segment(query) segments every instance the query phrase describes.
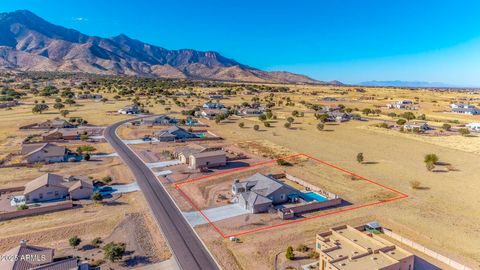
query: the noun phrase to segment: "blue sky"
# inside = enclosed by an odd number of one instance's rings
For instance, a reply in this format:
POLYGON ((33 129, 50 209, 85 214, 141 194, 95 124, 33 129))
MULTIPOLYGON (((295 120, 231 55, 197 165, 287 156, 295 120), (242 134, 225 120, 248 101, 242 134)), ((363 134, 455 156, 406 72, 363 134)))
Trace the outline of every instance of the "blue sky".
POLYGON ((0 0, 0 11, 11 11, 19 9, 27 9, 56 24, 76 29, 87 34, 108 37, 123 33, 133 38, 170 49, 191 48, 201 50, 215 50, 242 63, 267 70, 285 70, 305 74, 320 80, 338 80, 349 83, 371 80, 419 80, 469 86, 480 86, 480 1, 474 0, 451 1, 409 0, 396 1, 380 0, 246 0, 239 1, 213 0, 164 1, 142 0, 129 1, 119 0, 0 0))

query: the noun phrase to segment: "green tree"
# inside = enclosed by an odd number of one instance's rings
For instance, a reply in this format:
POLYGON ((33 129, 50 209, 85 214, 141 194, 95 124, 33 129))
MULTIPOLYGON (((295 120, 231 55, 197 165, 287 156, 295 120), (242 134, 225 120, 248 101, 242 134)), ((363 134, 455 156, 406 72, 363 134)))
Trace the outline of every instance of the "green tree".
POLYGON ((104 176, 102 179, 102 181, 106 183, 107 184, 111 183, 113 180, 111 176, 107 175, 108 176, 104 176))
POLYGON ((74 248, 75 248, 80 245, 81 241, 81 240, 78 236, 74 236, 70 238, 69 241, 69 245, 74 248))
POLYGON ((58 110, 60 110, 64 108, 65 107, 62 103, 58 102, 56 103, 55 103, 53 107, 58 110))
POLYGON ((260 130, 259 129, 259 124, 258 126, 257 124, 253 126, 253 129, 256 131, 260 130))
POLYGON ((264 114, 262 114, 258 117, 260 121, 266 121, 267 120, 267 116, 264 114))
POLYGON ((288 246, 286 252, 286 257, 288 260, 292 260, 296 258, 295 257, 294 251, 292 246, 288 246))
POLYGON ((320 131, 324 130, 324 123, 321 123, 321 122, 317 124, 317 129, 320 131))
POLYGON ((291 123, 290 122, 286 122, 285 124, 284 122, 284 127, 288 129, 291 127, 291 123))
POLYGON ((243 128, 245 126, 244 122, 241 122, 237 125, 241 128, 243 128))
POLYGON ((98 191, 96 191, 92 194, 91 199, 95 202, 99 202, 103 200, 103 195, 98 191))
POLYGON ((356 158, 357 162, 361 164, 362 162, 363 164, 364 158, 363 152, 362 154, 361 152, 357 154, 356 158))
POLYGON ((60 114, 63 116, 61 117, 66 117, 70 112, 67 110, 64 110, 60 111, 60 114))
POLYGON ((96 151, 96 148, 90 145, 84 145, 77 147, 76 151, 78 154, 89 153, 96 151))
POLYGON ((285 120, 288 120, 286 121, 290 123, 290 124, 294 122, 294 118, 293 117, 289 117, 285 120))
POLYGON ((466 136, 470 134, 470 131, 466 128, 461 128, 457 131, 463 136, 466 136))
POLYGON ((126 244, 124 243, 119 243, 111 242, 107 244, 102 248, 104 252, 105 258, 113 262, 120 260, 124 256, 126 249, 126 244))
POLYGON ((438 156, 435 154, 426 154, 424 158, 424 162, 428 171, 432 171, 435 167, 435 165, 439 160, 438 156))
POLYGON ((268 111, 266 112, 266 116, 268 119, 272 119, 273 115, 272 111, 268 111))
POLYGON ((404 119, 398 119, 396 122, 397 125, 403 126, 407 121, 404 119))
POLYGON ((34 113, 38 113, 40 114, 49 109, 49 106, 45 104, 37 104, 32 108, 32 112, 34 113))
POLYGON ((264 126, 268 128, 269 127, 271 126, 269 122, 265 121, 264 124, 264 126))
POLYGON ((447 130, 445 131, 450 131, 451 127, 451 125, 447 123, 445 123, 442 125, 442 129, 447 130))

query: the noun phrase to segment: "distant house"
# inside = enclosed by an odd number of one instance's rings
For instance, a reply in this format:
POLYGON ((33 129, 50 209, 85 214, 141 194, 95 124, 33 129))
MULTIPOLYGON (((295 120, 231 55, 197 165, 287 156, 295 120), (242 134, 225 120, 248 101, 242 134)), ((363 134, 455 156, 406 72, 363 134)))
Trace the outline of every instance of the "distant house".
POLYGON ((189 155, 189 160, 188 164, 190 169, 205 169, 222 166, 225 166, 227 162, 226 153, 222 150, 218 150, 214 151, 207 151, 198 153, 194 153, 189 155))
POLYGON ((69 179, 59 175, 51 173, 47 173, 27 183, 23 193, 26 203, 33 203, 64 199, 68 197, 74 200, 89 199, 93 193, 93 185, 85 180, 80 180, 70 177, 69 179))
POLYGON ((232 186, 232 192, 236 197, 236 199, 242 207, 254 213, 259 213, 268 211, 271 208, 276 205, 288 202, 293 198, 298 196, 301 192, 290 186, 280 182, 274 178, 260 173, 256 173, 243 181, 236 180, 232 186))
POLYGON ((265 112, 265 108, 259 103, 255 103, 250 105, 241 107, 238 111, 239 116, 240 115, 247 116, 257 116, 262 114, 265 112))
POLYGON ((350 114, 337 110, 333 110, 335 111, 331 111, 327 112, 328 118, 327 120, 329 121, 336 122, 344 122, 348 121, 352 119, 352 117, 350 114))
POLYGON ((152 119, 146 119, 142 120, 143 124, 148 125, 173 125, 178 123, 178 120, 172 117, 166 116, 168 115, 161 115, 163 116, 159 116, 152 119))
POLYGON ((225 106, 219 103, 208 102, 204 104, 203 105, 202 107, 206 109, 221 109, 225 108, 225 106))
POLYGON ((177 126, 173 126, 171 127, 166 129, 160 130, 157 134, 158 140, 162 142, 180 140, 190 139, 197 138, 197 136, 196 135, 191 133, 184 129, 177 126))
POLYGON ((55 253, 54 249, 30 245, 27 244, 28 241, 22 240, 19 246, 13 248, 0 255, 0 258, 6 258, 0 260, 0 269, 5 270, 67 270, 88 269, 88 263, 80 262, 77 257, 69 257, 55 258, 55 253), (7 259, 12 258, 14 259, 7 259))
POLYGON ((14 107, 18 105, 18 101, 16 100, 12 100, 14 101, 1 102, 0 104, 0 108, 7 108, 14 107))
POLYGON ((480 132, 480 123, 470 123, 466 125, 467 128, 472 131, 476 132, 480 132))
POLYGON ((187 164, 189 163, 189 156, 193 154, 200 153, 204 152, 209 150, 210 148, 197 144, 193 143, 176 149, 175 149, 174 153, 173 153, 175 157, 181 161, 182 163, 187 164))
POLYGON ((424 132, 431 129, 427 122, 421 121, 410 121, 403 125, 405 131, 413 131, 424 132))
POLYGON ((42 129, 48 129, 67 128, 72 128, 76 126, 63 119, 55 118, 56 119, 48 120, 46 121, 37 125, 37 128, 42 129))
POLYGON ((451 104, 452 112, 456 113, 472 115, 476 115, 480 114, 480 109, 479 109, 473 105, 471 105, 463 103, 453 103, 455 104, 451 104))
POLYGON ((22 147, 21 153, 27 161, 29 163, 43 162, 48 163, 62 162, 66 160, 68 152, 66 147, 57 145, 50 143, 42 143, 38 144, 24 144, 22 147))
POLYGON ((332 97, 324 97, 320 99, 320 101, 329 102, 334 102, 338 101, 336 98, 332 97))
POLYGON ((127 106, 123 108, 118 110, 118 113, 123 114, 137 114, 139 113, 139 109, 138 106, 134 105, 130 105, 132 106, 127 106))
POLYGON ((79 140, 80 138, 80 134, 78 130, 76 129, 62 129, 56 128, 56 129, 49 131, 45 132, 42 136, 43 141, 49 141, 68 140, 79 140))
POLYGON ((210 99, 222 99, 223 97, 223 95, 219 94, 209 94, 207 97, 210 99))
POLYGON ((102 95, 98 94, 78 94, 76 97, 79 99, 96 99, 94 100, 102 99, 103 97, 102 95))
POLYGON ((393 103, 387 104, 387 108, 392 109, 415 109, 417 108, 413 106, 413 101, 407 100, 400 100, 393 103))
POLYGON ((199 112, 199 116, 203 117, 204 118, 212 120, 213 119, 219 114, 225 114, 225 110, 217 109, 204 109, 199 112))

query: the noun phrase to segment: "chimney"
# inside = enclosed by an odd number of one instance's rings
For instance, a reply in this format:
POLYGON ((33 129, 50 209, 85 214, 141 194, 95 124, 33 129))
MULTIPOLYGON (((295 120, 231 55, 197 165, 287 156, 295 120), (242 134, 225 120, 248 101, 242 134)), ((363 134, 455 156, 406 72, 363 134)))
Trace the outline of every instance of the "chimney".
POLYGON ((20 242, 20 246, 24 247, 27 246, 27 242, 29 241, 22 239, 20 242))

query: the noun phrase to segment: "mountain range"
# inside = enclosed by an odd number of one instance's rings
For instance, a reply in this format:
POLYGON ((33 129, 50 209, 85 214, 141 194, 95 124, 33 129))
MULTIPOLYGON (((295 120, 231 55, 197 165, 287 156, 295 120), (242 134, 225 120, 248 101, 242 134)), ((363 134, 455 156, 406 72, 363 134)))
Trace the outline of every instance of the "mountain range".
POLYGON ((372 81, 361 82, 360 85, 365 86, 375 86, 382 87, 386 86, 397 87, 433 87, 442 88, 455 87, 455 86, 439 82, 435 82, 415 81, 403 81, 399 80, 389 81, 374 81, 376 80, 372 81))
POLYGON ((313 79, 306 76, 283 71, 269 72, 245 65, 212 51, 203 52, 190 49, 170 50, 139 41, 122 34, 111 38, 107 38, 85 35, 74 29, 68 29, 48 22, 29 11, 22 10, 8 13, 0 13, 0 68, 27 71, 80 72, 111 75, 153 76, 165 78, 217 80, 268 83, 334 84, 341 84, 336 81, 324 82, 313 79))

